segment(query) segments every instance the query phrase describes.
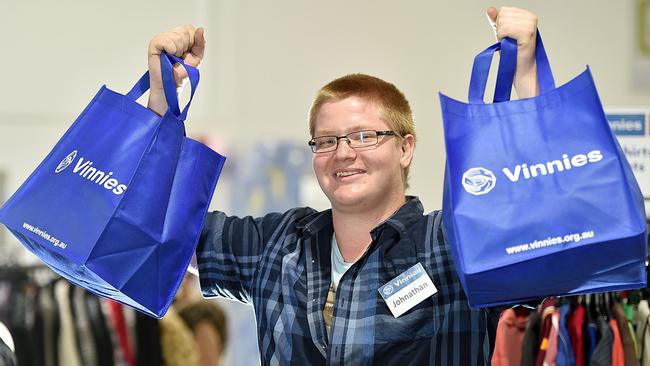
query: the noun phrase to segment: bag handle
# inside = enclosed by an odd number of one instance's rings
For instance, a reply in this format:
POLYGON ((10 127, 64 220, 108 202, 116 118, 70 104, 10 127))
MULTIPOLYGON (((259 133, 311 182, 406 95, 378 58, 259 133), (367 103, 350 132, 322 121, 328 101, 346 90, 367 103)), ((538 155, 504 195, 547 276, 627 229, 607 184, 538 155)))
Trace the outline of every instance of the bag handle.
MULTIPOLYGON (((470 103, 475 103, 484 104, 484 96, 490 67, 493 56, 497 50, 501 50, 501 56, 498 69, 497 78, 493 102, 501 102, 510 100, 510 96, 516 68, 517 50, 517 45, 516 40, 506 37, 499 42, 489 47, 480 53, 475 57, 471 76, 468 99, 470 103)), ((541 94, 555 89, 555 83, 548 59, 539 31, 537 31, 536 42, 536 58, 537 76, 541 94)))
MULTIPOLYGON (((161 62, 161 69, 164 93, 168 107, 171 113, 182 121, 187 118, 187 114, 195 92, 200 80, 200 75, 198 69, 184 63, 182 59, 174 55, 170 55, 163 51, 160 56, 161 62), (177 63, 181 64, 186 70, 190 81, 191 89, 190 99, 184 108, 182 112, 180 110, 176 88, 173 78, 173 66, 177 63)), ((136 83, 130 91, 125 96, 134 101, 141 97, 150 88, 149 73, 148 70, 136 83)))

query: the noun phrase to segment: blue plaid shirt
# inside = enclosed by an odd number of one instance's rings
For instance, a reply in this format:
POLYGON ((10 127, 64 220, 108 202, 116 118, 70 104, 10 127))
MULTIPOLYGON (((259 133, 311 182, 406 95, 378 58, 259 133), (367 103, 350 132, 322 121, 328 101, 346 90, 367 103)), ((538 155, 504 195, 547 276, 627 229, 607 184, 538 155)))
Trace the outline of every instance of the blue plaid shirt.
POLYGON ((343 276, 338 286, 331 333, 328 337, 323 317, 323 312, 331 279, 331 240, 333 233, 331 210, 318 212, 310 208, 296 208, 283 213, 272 213, 259 218, 245 217, 230 217, 221 212, 212 212, 207 217, 197 250, 201 287, 205 297, 220 296, 253 304, 255 311, 262 365, 275 365, 485 365, 489 363, 490 345, 488 335, 492 314, 485 310, 471 310, 456 273, 442 229, 440 211, 423 216, 423 207, 416 197, 408 197, 407 201, 394 215, 371 231, 372 242, 368 250, 343 276), (397 318, 392 315, 377 289, 418 262, 423 266, 439 291, 397 318))

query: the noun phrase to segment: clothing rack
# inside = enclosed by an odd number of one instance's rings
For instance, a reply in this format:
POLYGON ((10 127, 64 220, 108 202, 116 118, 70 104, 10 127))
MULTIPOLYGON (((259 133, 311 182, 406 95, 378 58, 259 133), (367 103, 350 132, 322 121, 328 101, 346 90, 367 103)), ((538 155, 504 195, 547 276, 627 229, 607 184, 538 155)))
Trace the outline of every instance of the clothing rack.
POLYGON ((0 266, 0 282, 4 281, 12 283, 32 283, 40 286, 62 278, 43 263, 36 263, 36 264, 24 265, 20 265, 0 266))
MULTIPOLYGON (((143 314, 117 302, 99 297, 78 286, 73 285, 44 264, 0 266, 0 320, 9 330, 15 345, 15 356, 19 365, 60 366, 198 366, 200 347, 188 322, 194 302, 187 300, 184 306, 174 302, 164 318, 159 320, 143 314)), ((203 312, 198 317, 204 319, 203 312)))
POLYGON ((535 309, 519 307, 503 311, 499 320, 494 355, 491 365, 537 365, 545 362, 550 364, 593 365, 650 365, 650 310, 648 306, 649 294, 646 289, 547 298, 535 309))
POLYGON ((160 334, 157 320, 141 314, 116 302, 100 298, 79 287, 72 285, 45 265, 39 264, 0 266, 0 315, 0 319, 9 329, 15 343, 15 355, 19 365, 60 366, 64 365, 133 366, 137 363, 145 365, 162 364, 159 352, 136 350, 136 340, 140 333, 135 332, 136 327, 146 332, 149 344, 160 334), (139 358, 137 351, 141 351, 139 358))

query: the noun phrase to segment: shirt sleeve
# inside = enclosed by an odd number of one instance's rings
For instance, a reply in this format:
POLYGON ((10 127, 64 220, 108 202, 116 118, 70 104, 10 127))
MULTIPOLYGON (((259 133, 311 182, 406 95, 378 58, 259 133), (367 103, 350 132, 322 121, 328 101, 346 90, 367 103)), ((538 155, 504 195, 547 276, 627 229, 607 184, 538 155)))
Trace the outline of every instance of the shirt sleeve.
POLYGON ((249 216, 244 217, 228 216, 224 213, 217 211, 209 213, 205 220, 196 251, 200 282, 203 296, 208 297, 220 296, 247 303, 251 303, 251 290, 255 275, 262 258, 269 246, 281 245, 288 231, 295 227, 295 222, 302 217, 315 210, 307 208, 296 208, 283 213, 272 213, 256 218, 249 216))

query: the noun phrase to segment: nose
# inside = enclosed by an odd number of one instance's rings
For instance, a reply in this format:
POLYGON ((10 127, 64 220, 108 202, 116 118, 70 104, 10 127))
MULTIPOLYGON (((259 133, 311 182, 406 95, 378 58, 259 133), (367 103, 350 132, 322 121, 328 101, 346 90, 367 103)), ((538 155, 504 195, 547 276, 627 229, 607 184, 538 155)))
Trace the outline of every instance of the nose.
POLYGON ((339 141, 337 148, 334 153, 335 153, 335 158, 338 160, 342 160, 351 159, 355 157, 356 155, 356 150, 350 147, 348 138, 341 138, 339 141))

